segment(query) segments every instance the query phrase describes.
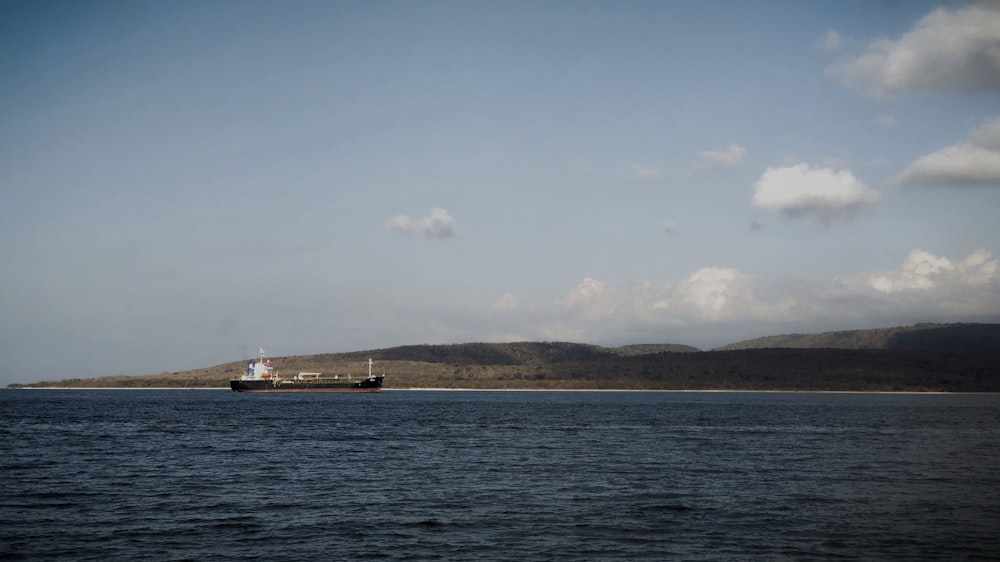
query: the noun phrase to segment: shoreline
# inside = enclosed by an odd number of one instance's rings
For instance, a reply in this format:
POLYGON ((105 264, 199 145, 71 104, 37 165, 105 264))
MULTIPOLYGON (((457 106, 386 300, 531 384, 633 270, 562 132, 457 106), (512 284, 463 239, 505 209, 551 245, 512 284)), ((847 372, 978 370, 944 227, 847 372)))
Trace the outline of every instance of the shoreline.
MULTIPOLYGON (((596 393, 600 392, 627 393, 804 393, 827 394, 889 394, 912 395, 959 395, 963 394, 980 395, 1000 394, 1000 392, 964 392, 942 391, 879 391, 857 390, 777 390, 725 389, 566 389, 500 388, 495 389, 483 388, 457 388, 413 387, 411 388, 382 388, 382 392, 416 391, 425 392, 587 392, 596 393)), ((231 392, 231 388, 221 387, 23 387, 19 388, 2 388, 1 391, 28 390, 80 390, 89 391, 112 390, 137 391, 147 390, 162 391, 227 391, 231 392)))
POLYGON ((814 393, 837 394, 951 394, 1000 394, 1000 392, 962 392, 940 391, 876 391, 854 390, 783 390, 719 389, 568 389, 489 389, 467 388, 446 388, 416 387, 412 388, 381 389, 383 392, 390 391, 424 391, 499 392, 603 392, 630 393, 814 393))
POLYGON ((80 387, 58 386, 32 387, 25 386, 17 388, 4 388, 1 390, 231 390, 230 388, 224 387, 80 387))

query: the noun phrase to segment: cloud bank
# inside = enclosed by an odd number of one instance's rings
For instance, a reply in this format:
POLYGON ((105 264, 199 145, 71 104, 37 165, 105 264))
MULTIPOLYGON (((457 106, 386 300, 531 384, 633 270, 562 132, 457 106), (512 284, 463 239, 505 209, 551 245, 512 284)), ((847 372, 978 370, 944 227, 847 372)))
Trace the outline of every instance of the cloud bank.
POLYGON ((385 226, 386 230, 393 232, 409 233, 418 228, 422 231, 426 238, 435 239, 447 239, 455 236, 453 217, 445 210, 440 208, 433 208, 429 216, 424 217, 416 221, 405 215, 398 215, 389 219, 385 226))
POLYGON ((729 267, 704 267, 692 273, 676 285, 645 282, 629 287, 616 287, 589 276, 555 301, 531 304, 508 293, 500 297, 490 308, 513 319, 530 315, 530 322, 511 330, 526 339, 561 339, 596 343, 626 336, 632 341, 687 343, 694 334, 716 339, 717 345, 734 341, 718 339, 732 333, 745 337, 747 323, 761 325, 761 335, 795 326, 813 331, 908 324, 917 321, 997 321, 1000 317, 1000 262, 983 248, 957 260, 916 248, 907 255, 898 269, 837 277, 826 283, 807 284, 770 281, 729 267))
POLYGON ((850 277, 839 277, 824 296, 828 303, 844 303, 853 308, 857 316, 878 314, 886 318, 907 318, 923 321, 930 319, 937 321, 967 321, 972 317, 994 322, 1000 317, 1000 262, 984 249, 976 250, 964 258, 952 259, 918 249, 910 252, 899 269, 850 277))
POLYGON ((967 140, 959 144, 949 146, 920 158, 908 166, 896 179, 897 184, 913 186, 921 185, 938 186, 993 186, 1000 187, 1000 117, 996 117, 984 124, 971 134, 967 140))
POLYGON ((871 275, 868 282, 875 290, 888 294, 906 291, 929 291, 941 286, 961 287, 986 285, 1000 276, 1000 264, 987 250, 978 250, 960 261, 954 262, 946 257, 938 256, 926 251, 918 249, 910 253, 899 270, 871 275))
POLYGON ((814 218, 825 224, 835 217, 854 214, 858 211, 876 204, 881 200, 881 195, 857 179, 847 170, 836 170, 829 168, 813 168, 804 163, 792 167, 768 168, 754 186, 753 204, 760 208, 778 211, 789 216, 806 216, 814 218))
MULTIPOLYGON (((922 18, 913 29, 895 40, 879 39, 869 44, 865 52, 857 57, 839 60, 827 69, 827 73, 847 87, 877 98, 912 92, 1000 91, 1000 2, 975 2, 954 10, 939 8, 922 18)), ((823 44, 840 43, 828 35, 823 44)))

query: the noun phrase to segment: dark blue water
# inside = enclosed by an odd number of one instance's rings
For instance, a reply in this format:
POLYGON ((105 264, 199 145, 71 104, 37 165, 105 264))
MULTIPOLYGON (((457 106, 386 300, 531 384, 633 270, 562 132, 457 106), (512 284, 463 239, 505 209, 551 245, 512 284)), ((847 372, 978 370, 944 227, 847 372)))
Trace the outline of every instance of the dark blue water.
POLYGON ((218 391, 94 391, 24 390, 0 392, 0 559, 300 560, 313 559, 459 560, 1000 559, 1000 396, 734 393, 476 392, 388 391, 378 395, 249 395, 218 391))

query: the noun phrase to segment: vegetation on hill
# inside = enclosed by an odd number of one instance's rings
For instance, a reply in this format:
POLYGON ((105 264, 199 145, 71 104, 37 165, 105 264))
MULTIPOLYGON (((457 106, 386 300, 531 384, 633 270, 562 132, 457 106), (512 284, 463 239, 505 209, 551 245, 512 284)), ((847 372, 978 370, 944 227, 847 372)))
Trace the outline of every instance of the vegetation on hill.
POLYGON ((918 324, 906 327, 829 332, 813 334, 792 334, 769 336, 722 346, 719 350, 764 349, 769 348, 828 349, 905 349, 926 350, 930 349, 960 351, 967 350, 1000 351, 1000 324, 918 324))
POLYGON ((614 350, 618 355, 626 356, 643 355, 668 352, 676 353, 691 352, 697 352, 702 351, 695 347, 685 345, 673 344, 633 344, 616 347, 614 350))
MULTIPOLYGON (((717 351, 702 351, 686 346, 649 344, 614 348, 561 342, 479 343, 440 345, 415 345, 357 352, 271 358, 281 375, 293 375, 301 371, 334 374, 343 377, 367 377, 368 357, 376 359, 376 371, 386 373, 385 388, 572 389, 681 390, 820 390, 863 391, 1000 391, 1000 325, 921 325, 905 328, 781 336, 743 342, 717 351)), ((203 369, 158 375, 106 377, 45 382, 11 387, 39 387, 228 388, 228 380, 245 372, 246 359, 203 369)))

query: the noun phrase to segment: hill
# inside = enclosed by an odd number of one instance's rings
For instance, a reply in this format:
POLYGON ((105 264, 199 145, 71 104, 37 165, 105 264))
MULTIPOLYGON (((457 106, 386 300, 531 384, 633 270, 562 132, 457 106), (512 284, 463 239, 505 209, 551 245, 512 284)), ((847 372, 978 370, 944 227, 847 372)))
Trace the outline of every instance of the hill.
MULTIPOLYGON (((562 342, 476 343, 441 345, 414 345, 355 352, 271 358, 281 375, 291 375, 301 371, 336 374, 342 377, 366 377, 368 357, 375 358, 377 370, 386 374, 385 388, 583 389, 680 390, 804 390, 1000 392, 1000 325, 961 324, 957 325, 923 325, 888 329, 777 336, 742 342, 712 352, 668 344, 650 344, 610 347, 562 342)), ((246 367, 246 358, 208 368, 159 375, 106 377, 37 383, 10 387, 151 387, 228 388, 228 379, 241 374, 246 367)))
POLYGON ((779 348, 810 349, 899 349, 967 351, 1000 351, 1000 324, 918 324, 906 327, 828 332, 812 334, 792 334, 769 336, 727 345, 717 349, 722 351, 735 350, 779 348))

